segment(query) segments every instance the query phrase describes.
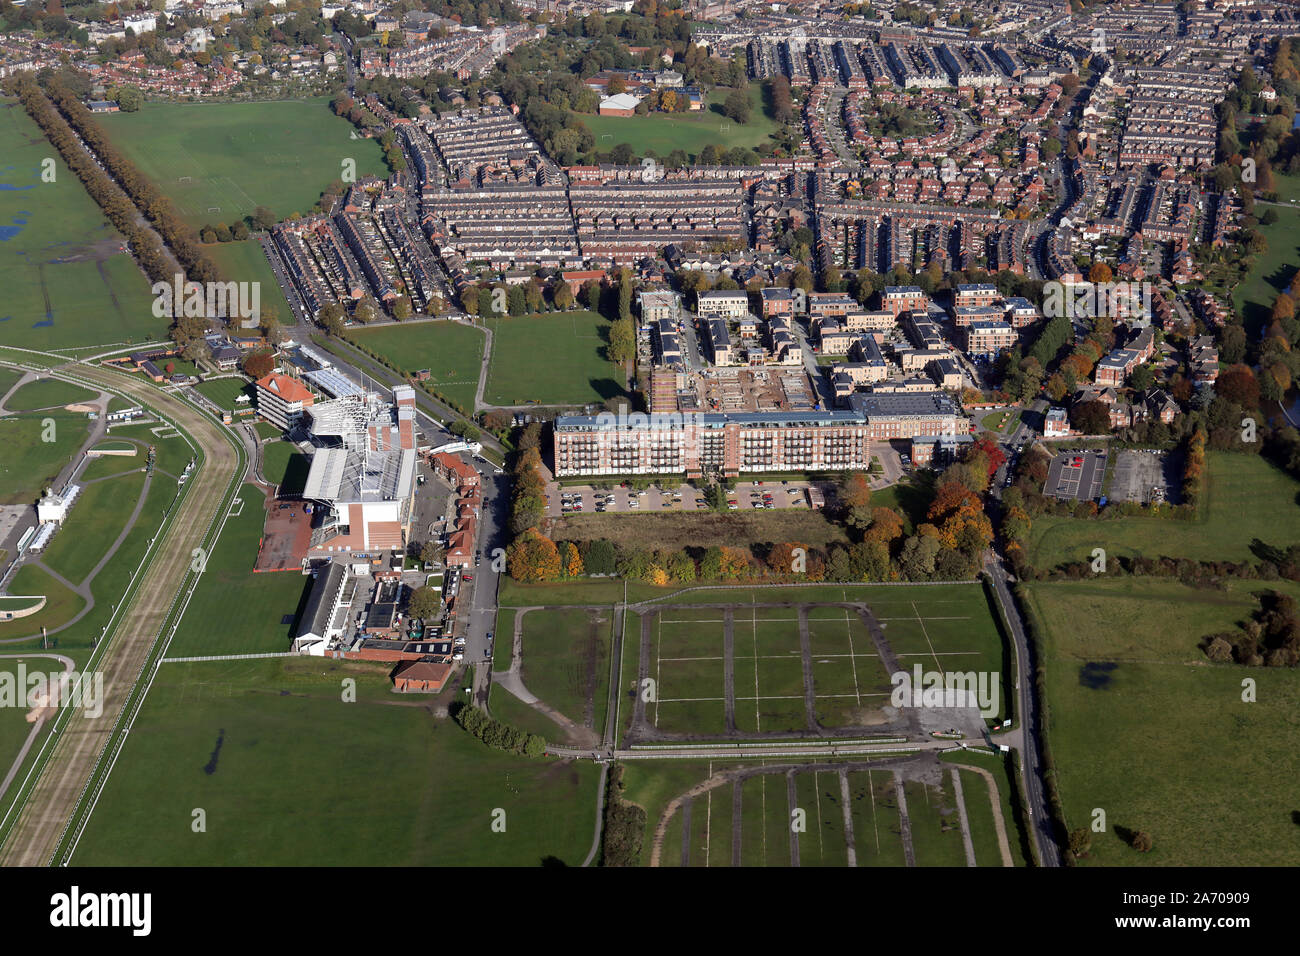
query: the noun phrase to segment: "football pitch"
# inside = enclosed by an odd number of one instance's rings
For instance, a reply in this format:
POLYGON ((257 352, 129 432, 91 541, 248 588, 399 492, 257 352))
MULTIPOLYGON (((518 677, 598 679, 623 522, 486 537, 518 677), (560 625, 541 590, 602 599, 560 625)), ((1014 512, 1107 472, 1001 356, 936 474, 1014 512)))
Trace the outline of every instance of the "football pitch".
POLYGON ((308 100, 225 104, 146 103, 139 112, 107 114, 99 118, 107 132, 132 161, 164 191, 191 225, 221 222, 228 224, 253 213, 258 205, 266 206, 282 219, 295 212, 306 214, 329 182, 342 179, 347 162, 354 164, 356 178, 388 175, 377 141, 352 137, 353 126, 332 113, 325 97, 308 100))
POLYGON ((625 679, 634 676, 641 690, 633 706, 628 741, 842 735, 899 732, 898 713, 890 706, 894 671, 971 672, 999 674, 995 706, 1005 714, 1004 646, 980 584, 857 590, 843 603, 803 603, 785 591, 786 604, 731 604, 652 606, 629 620, 624 650, 625 679))

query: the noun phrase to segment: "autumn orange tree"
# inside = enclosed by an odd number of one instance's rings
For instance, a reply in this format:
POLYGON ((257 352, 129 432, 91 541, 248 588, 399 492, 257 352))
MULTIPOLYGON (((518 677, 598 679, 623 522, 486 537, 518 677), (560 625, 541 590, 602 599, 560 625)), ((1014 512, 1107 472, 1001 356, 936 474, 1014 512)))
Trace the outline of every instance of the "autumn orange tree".
POLYGON ((583 574, 584 568, 581 556, 576 544, 572 542, 565 542, 560 548, 561 561, 564 577, 577 577, 583 574))
POLYGON ((802 574, 806 573, 809 548, 804 544, 796 542, 784 542, 774 546, 768 556, 767 562, 772 571, 781 575, 802 574))
POLYGON ((904 522, 902 516, 895 510, 884 506, 873 508, 871 512, 871 522, 863 539, 869 542, 878 542, 888 545, 903 536, 904 528, 904 522))
POLYGON ((946 482, 939 487, 927 513, 930 522, 937 531, 938 540, 947 548, 960 550, 972 556, 987 547, 992 540, 992 528, 979 497, 965 485, 955 482, 946 482))
POLYGON ((535 582, 552 581, 560 576, 562 564, 559 552, 554 542, 535 529, 530 529, 514 539, 507 550, 507 567, 511 577, 520 582, 535 582))

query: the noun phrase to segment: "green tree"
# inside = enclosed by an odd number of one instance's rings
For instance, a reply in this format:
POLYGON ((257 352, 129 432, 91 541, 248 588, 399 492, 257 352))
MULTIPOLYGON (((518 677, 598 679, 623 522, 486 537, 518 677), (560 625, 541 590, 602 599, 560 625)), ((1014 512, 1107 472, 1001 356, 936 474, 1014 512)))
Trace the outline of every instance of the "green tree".
POLYGON ((409 612, 412 617, 427 620, 437 617, 441 611, 441 599, 437 590, 426 585, 415 589, 411 594, 408 605, 409 612))
POLYGON ((143 101, 143 95, 137 87, 130 85, 125 85, 118 88, 116 100, 121 111, 126 112, 135 112, 141 108, 143 101))
POLYGON ((611 324, 608 354, 611 361, 617 364, 625 364, 635 359, 635 333, 632 320, 628 318, 618 320, 611 324))
POLYGON ((748 123, 752 109, 748 92, 744 89, 737 89, 730 92, 724 101, 723 108, 724 114, 735 122, 742 124, 748 123))
POLYGON ((253 220, 254 224, 258 229, 265 230, 271 229, 278 221, 275 215, 271 210, 264 206, 257 206, 253 214, 253 220))

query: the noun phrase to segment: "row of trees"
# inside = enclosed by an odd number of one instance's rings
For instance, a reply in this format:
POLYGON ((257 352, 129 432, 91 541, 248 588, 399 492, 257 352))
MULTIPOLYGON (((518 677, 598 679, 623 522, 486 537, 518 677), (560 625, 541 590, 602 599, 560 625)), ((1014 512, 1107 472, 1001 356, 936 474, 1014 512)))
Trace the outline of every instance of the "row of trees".
POLYGON ((1187 440, 1181 493, 1184 500, 1192 509, 1198 506, 1203 495, 1205 480, 1205 443, 1206 439, 1204 431, 1198 427, 1187 440))
MULTIPOLYGON (((13 87, 27 112, 42 130, 47 139, 86 188, 87 192, 126 241, 140 266, 152 282, 172 283, 174 272, 173 261, 154 232, 139 223, 139 212, 130 197, 126 195, 78 144, 75 134, 67 122, 52 105, 28 73, 18 78, 13 87)), ((185 344, 195 336, 186 337, 185 344)), ((186 358, 196 357, 187 353, 186 358)))
POLYGON ((542 757, 546 750, 546 740, 540 736, 525 732, 491 717, 481 709, 473 705, 461 704, 453 717, 463 729, 491 748, 522 756, 542 757))
POLYGON ((197 241, 193 231, 176 212, 171 202, 111 141, 94 120, 90 112, 58 76, 50 76, 45 85, 46 91, 72 128, 77 132, 117 183, 127 194, 169 247, 190 280, 200 282, 219 281, 221 277, 216 267, 206 255, 197 241))
POLYGON ((992 541, 992 530, 976 488, 986 488, 991 467, 994 471, 1002 463, 981 446, 946 472, 920 526, 910 536, 906 534, 907 520, 893 507, 870 507, 870 489, 862 475, 850 475, 841 483, 836 514, 856 540, 820 548, 797 541, 748 546, 727 544, 679 549, 617 546, 607 540, 553 541, 534 526, 522 532, 508 551, 508 572, 518 580, 530 582, 556 581, 580 576, 612 574, 658 586, 688 585, 698 581, 914 581, 968 579, 977 573, 979 555, 992 541))

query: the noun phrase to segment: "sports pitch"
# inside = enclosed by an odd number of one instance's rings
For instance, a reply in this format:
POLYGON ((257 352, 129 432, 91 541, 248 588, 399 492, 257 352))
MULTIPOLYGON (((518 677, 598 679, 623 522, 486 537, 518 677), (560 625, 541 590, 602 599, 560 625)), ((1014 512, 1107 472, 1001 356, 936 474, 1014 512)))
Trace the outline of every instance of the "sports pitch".
POLYGON ((348 338, 384 357, 409 375, 427 369, 431 375, 426 381, 429 386, 467 410, 472 410, 477 387, 486 337, 482 329, 451 321, 438 321, 385 326, 381 328, 348 330, 348 338))
POLYGON ((328 184, 343 177, 345 160, 354 161, 356 177, 389 174, 377 141, 352 138, 353 126, 332 113, 325 97, 308 100, 225 104, 146 103, 139 112, 107 114, 100 118, 104 128, 128 157, 172 199, 181 215, 196 228, 206 223, 229 223, 252 214, 258 205, 267 206, 281 219, 295 212, 306 214, 328 184))
POLYGON ((1003 713, 1009 670, 999 629, 991 615, 981 584, 923 587, 852 589, 842 603, 822 603, 810 594, 807 603, 786 591, 788 604, 771 594, 755 597, 755 603, 725 603, 726 591, 711 592, 714 605, 666 604, 629 617, 624 645, 624 686, 634 695, 628 741, 836 735, 897 732, 896 714, 890 709, 891 674, 896 668, 911 672, 918 663, 925 672, 978 672, 998 674, 997 705, 1003 713), (635 695, 650 680, 652 693, 635 695))
POLYGON ((0 285, 4 290, 4 302, 0 306, 0 340, 8 345, 45 350, 144 340, 165 333, 166 322, 153 316, 149 282, 126 251, 121 237, 21 107, 14 100, 0 99, 0 285), (54 182, 44 181, 42 174, 45 160, 53 160, 54 182))
POLYGON ((642 854, 661 866, 799 866, 803 867, 1014 866, 1013 823, 1006 818, 999 788, 1007 786, 992 759, 987 769, 943 763, 931 756, 842 764, 792 764, 723 772, 720 785, 672 801, 657 821, 650 821, 650 848, 642 854))
POLYGON ((540 405, 571 405, 600 402, 624 394, 621 371, 605 357, 610 323, 598 314, 587 311, 486 319, 486 324, 493 334, 492 351, 484 397, 487 403, 505 406, 540 405))
POLYGON ((755 82, 749 86, 751 113, 748 124, 738 124, 713 108, 720 108, 730 90, 724 88, 710 92, 705 110, 692 113, 653 113, 643 116, 621 117, 572 114, 572 118, 585 124, 595 138, 595 150, 605 152, 620 144, 627 143, 636 155, 641 156, 652 150, 660 157, 665 157, 675 149, 681 149, 694 159, 709 144, 725 150, 736 147, 753 148, 765 142, 778 128, 766 113, 761 85, 755 82))

